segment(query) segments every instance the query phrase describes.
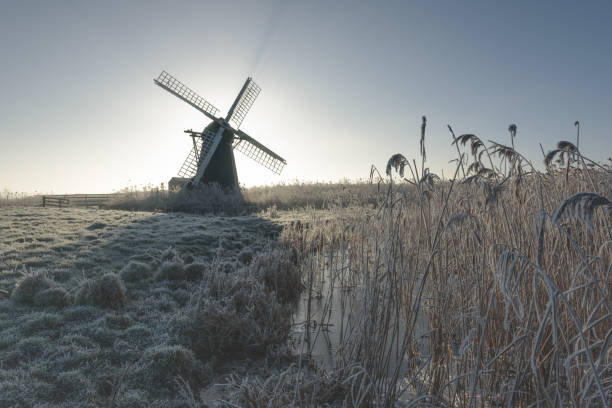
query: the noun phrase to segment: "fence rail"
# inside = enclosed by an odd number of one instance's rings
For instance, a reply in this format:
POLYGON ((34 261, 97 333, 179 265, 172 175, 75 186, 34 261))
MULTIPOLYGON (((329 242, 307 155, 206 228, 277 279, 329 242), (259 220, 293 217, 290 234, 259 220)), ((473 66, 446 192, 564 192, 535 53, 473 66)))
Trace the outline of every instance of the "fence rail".
POLYGON ((71 206, 99 206, 105 204, 121 194, 70 194, 66 195, 42 195, 42 206, 45 207, 60 207, 59 208, 71 206))

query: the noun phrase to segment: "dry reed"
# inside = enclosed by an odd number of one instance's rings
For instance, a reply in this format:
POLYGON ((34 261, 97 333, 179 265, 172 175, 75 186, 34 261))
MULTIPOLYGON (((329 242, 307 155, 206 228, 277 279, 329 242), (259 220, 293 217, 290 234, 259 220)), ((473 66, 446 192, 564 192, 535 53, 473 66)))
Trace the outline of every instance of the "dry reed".
POLYGON ((452 138, 459 155, 455 177, 441 183, 424 167, 424 121, 420 140, 422 159, 420 169, 400 154, 392 155, 385 171, 389 177, 394 169, 402 177, 407 166, 413 175, 402 191, 389 184, 384 203, 375 210, 364 209, 355 216, 339 210, 331 220, 313 219, 306 228, 288 227, 282 234, 283 244, 298 250, 309 296, 327 296, 326 313, 331 316, 332 286, 350 293, 335 358, 337 370, 358 369, 359 373, 347 377, 343 404, 349 406, 392 406, 401 398, 411 406, 531 406, 608 406, 612 399, 612 307, 610 202, 612 179, 609 165, 586 165, 594 162, 582 156, 577 148, 561 142, 559 150, 546 156, 547 172, 541 172, 513 147, 517 126, 510 125, 512 147, 491 141, 488 146, 472 133, 452 138), (561 153, 574 159, 555 164, 550 158, 561 153), (463 155, 458 146, 469 144, 469 150, 463 155), (475 164, 463 166, 469 154, 475 164))

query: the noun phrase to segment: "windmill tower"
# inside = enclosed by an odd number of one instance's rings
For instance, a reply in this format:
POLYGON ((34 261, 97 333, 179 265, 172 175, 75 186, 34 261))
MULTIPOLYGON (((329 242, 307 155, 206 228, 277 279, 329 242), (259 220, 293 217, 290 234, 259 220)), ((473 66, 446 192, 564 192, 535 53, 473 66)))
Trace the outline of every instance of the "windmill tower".
POLYGON ((163 70, 158 78, 154 79, 154 83, 200 111, 212 121, 202 132, 184 131, 192 137, 193 147, 180 169, 177 177, 173 177, 169 183, 169 189, 201 183, 217 182, 224 188, 238 189, 238 180, 233 151, 237 150, 275 173, 279 175, 286 164, 284 159, 238 128, 252 106, 261 89, 249 76, 243 86, 228 112, 225 118, 216 116, 219 110, 168 73, 163 70))

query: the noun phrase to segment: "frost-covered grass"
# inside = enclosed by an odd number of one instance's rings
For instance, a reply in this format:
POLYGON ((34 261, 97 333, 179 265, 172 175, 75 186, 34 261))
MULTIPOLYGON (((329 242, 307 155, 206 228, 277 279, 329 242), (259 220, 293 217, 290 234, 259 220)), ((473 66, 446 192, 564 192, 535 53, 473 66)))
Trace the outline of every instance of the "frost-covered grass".
POLYGON ((0 209, 0 367, 0 407, 22 406, 73 407, 77 406, 158 407, 186 406, 185 390, 201 390, 234 369, 232 365, 245 366, 272 353, 282 353, 289 334, 292 308, 286 303, 295 300, 300 276, 287 256, 273 244, 280 225, 256 216, 221 217, 67 208, 10 207, 0 209), (296 282, 278 284, 280 278, 292 277, 296 282))
POLYGON ((13 207, 32 206, 39 205, 42 201, 42 196, 38 194, 31 195, 33 194, 12 192, 5 189, 0 193, 0 207, 13 207))
MULTIPOLYGON (((142 211, 162 210, 168 212, 183 212, 201 214, 238 214, 262 212, 273 218, 279 210, 326 210, 359 206, 372 208, 384 201, 386 182, 378 176, 369 181, 318 182, 282 184, 244 188, 238 193, 225 191, 217 185, 199 186, 193 189, 185 189, 178 191, 171 191, 155 189, 136 189, 125 193, 106 205, 107 208, 142 211)), ((404 189, 402 185, 398 189, 404 189)))
MULTIPOLYGON (((62 209, 27 207, 12 207, 0 209, 0 269, 3 273, 0 286, 10 282, 10 278, 18 278, 22 265, 31 268, 48 268, 57 280, 91 277, 110 271, 118 272, 130 260, 151 260, 155 253, 173 247, 182 254, 196 256, 210 261, 220 253, 233 255, 244 248, 260 249, 264 247, 267 239, 277 233, 279 227, 261 218, 248 216, 238 217, 203 217, 177 213, 166 214, 162 213, 115 211, 103 211, 76 208, 62 209)), ((223 257, 228 260, 235 261, 233 257, 223 257)))

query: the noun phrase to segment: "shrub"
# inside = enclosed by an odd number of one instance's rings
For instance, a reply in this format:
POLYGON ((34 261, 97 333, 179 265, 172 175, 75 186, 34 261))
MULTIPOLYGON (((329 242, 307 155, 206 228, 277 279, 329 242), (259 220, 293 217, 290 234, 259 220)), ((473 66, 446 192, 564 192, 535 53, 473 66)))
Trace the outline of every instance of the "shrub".
POLYGON ((130 261, 119 273, 124 282, 128 282, 132 283, 148 279, 152 276, 152 272, 151 267, 147 264, 142 262, 134 261, 130 261))
POLYGON ((161 389, 176 392, 177 388, 174 380, 178 375, 193 385, 201 379, 202 373, 199 364, 192 351, 184 347, 176 345, 170 346, 165 345, 163 346, 156 346, 146 349, 142 357, 142 365, 135 375, 145 381, 147 386, 153 389, 161 389))
POLYGON ((170 330, 176 341, 191 348, 202 361, 207 361, 212 358, 224 359, 241 357, 265 352, 268 346, 283 343, 289 334, 291 311, 275 300, 274 294, 267 290, 263 284, 243 273, 233 275, 217 274, 213 275, 201 294, 201 301, 186 313, 177 315, 169 322, 170 330))
POLYGON ((297 301, 300 293, 303 287, 299 271, 291 260, 290 252, 286 251, 276 250, 256 256, 248 268, 250 269, 252 274, 262 280, 268 289, 273 290, 281 301, 287 303, 297 301))
POLYGON ((201 280, 204 276, 207 269, 207 265, 200 263, 192 263, 185 266, 184 271, 185 279, 194 281, 195 280, 201 280))
POLYGON ((77 292, 76 297, 76 303, 83 305, 92 305, 103 308, 119 308, 127 303, 127 299, 124 286, 119 276, 113 273, 107 273, 100 278, 95 280, 87 280, 82 283, 77 292))
POLYGON ((69 302, 69 299, 66 292, 63 288, 59 287, 53 287, 48 289, 40 291, 35 295, 33 300, 35 305, 41 307, 57 307, 59 308, 67 306, 69 302))
POLYGON ((48 289, 54 286, 54 282, 48 278, 44 270, 28 273, 16 283, 16 287, 12 293, 11 297, 15 302, 25 304, 34 304, 34 298, 38 292, 48 289))
POLYGON ((155 276, 155 281, 174 280, 185 280, 185 272, 182 263, 174 261, 166 261, 161 264, 155 276))
POLYGON ((197 214, 222 212, 229 213, 242 213, 246 208, 240 192, 225 190, 216 183, 211 183, 205 185, 201 184, 190 188, 185 188, 168 196, 168 210, 177 212, 199 213, 197 214))

